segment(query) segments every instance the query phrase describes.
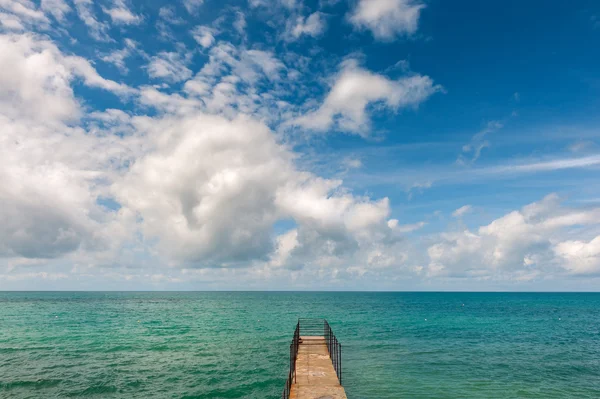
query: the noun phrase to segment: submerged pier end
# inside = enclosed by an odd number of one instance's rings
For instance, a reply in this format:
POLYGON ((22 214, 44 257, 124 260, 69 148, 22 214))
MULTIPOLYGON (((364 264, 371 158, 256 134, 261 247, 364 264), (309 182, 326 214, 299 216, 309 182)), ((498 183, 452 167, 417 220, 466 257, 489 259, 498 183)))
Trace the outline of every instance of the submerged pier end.
POLYGON ((286 384, 281 399, 347 399, 342 383, 342 347, 333 333, 326 319, 303 319, 298 319, 290 347, 290 367, 286 384))

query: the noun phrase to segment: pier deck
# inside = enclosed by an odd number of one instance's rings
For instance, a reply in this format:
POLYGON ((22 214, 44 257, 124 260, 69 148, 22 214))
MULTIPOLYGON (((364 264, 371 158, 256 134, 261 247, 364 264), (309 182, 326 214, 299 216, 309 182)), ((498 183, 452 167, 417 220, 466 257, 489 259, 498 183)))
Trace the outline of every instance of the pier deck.
POLYGON ((347 399, 344 389, 340 384, 329 354, 324 336, 301 336, 296 363, 296 381, 292 385, 289 399, 314 399, 318 398, 337 399, 347 399))
POLYGON ((322 319, 299 319, 290 348, 290 369, 286 386, 282 395, 282 399, 348 399, 341 384, 342 378, 342 367, 341 345, 337 340, 326 320, 322 319))

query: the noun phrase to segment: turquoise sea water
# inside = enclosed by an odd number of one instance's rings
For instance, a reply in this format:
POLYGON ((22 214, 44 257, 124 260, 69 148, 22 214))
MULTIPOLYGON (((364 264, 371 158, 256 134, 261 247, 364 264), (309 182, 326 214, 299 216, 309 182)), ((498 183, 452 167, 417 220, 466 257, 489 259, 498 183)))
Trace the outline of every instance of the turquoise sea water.
POLYGON ((344 385, 350 399, 365 398, 600 398, 600 294, 450 293, 286 293, 235 292, 135 293, 0 292, 0 398, 59 398, 66 397, 128 398, 279 398, 287 375, 289 343, 297 317, 326 317, 343 346, 344 385))

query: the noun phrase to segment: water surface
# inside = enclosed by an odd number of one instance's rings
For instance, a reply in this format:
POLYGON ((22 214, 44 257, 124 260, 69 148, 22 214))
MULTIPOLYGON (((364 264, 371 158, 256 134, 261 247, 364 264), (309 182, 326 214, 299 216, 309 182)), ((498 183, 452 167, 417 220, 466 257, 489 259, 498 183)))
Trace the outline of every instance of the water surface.
POLYGON ((178 293, 146 292, 59 292, 0 292, 0 398, 61 398, 65 397, 134 398, 279 398, 287 373, 289 344, 297 317, 323 317, 328 319, 343 347, 344 385, 349 398, 600 398, 600 294, 448 293, 384 293, 182 292, 178 293))

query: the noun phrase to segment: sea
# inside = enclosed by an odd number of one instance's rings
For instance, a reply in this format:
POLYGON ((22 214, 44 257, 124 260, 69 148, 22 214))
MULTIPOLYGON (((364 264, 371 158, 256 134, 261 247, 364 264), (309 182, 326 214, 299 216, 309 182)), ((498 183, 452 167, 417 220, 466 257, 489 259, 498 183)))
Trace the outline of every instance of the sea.
POLYGON ((600 293, 312 292, 0 292, 0 398, 258 398, 280 398, 288 372, 289 346, 297 319, 301 317, 326 318, 342 345, 343 384, 349 399, 368 398, 600 398, 600 293))

